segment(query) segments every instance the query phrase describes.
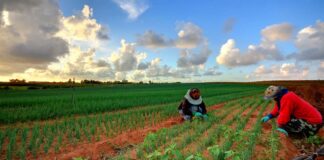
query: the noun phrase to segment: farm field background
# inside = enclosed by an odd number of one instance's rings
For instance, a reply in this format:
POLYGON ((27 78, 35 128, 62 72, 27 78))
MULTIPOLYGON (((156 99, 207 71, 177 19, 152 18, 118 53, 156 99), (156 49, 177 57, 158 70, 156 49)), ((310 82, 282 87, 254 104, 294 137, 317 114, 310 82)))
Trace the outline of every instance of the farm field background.
MULTIPOLYGON (((276 126, 275 121, 265 124, 260 124, 260 118, 272 109, 273 104, 269 101, 264 101, 262 95, 267 85, 218 83, 203 83, 185 84, 146 84, 100 85, 96 86, 39 90, 18 90, 0 91, 0 143, 1 159, 71 159, 79 157, 87 159, 203 159, 284 159, 298 155, 298 150, 290 140, 280 136, 275 130, 276 126), (197 119, 192 122, 183 122, 179 116, 177 110, 178 105, 183 96, 191 86, 201 88, 203 99, 207 106, 209 118, 206 122, 197 119), (293 147, 293 151, 281 148, 282 143, 287 143, 293 147)), ((316 137, 311 143, 322 143, 321 137, 316 137)))

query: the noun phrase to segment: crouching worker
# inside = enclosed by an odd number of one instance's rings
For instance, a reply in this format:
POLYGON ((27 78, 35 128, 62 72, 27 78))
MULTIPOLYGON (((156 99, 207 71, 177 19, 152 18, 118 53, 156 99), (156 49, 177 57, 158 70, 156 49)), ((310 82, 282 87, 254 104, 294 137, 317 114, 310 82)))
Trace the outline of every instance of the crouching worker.
POLYGON ((204 103, 200 94, 200 90, 197 88, 191 88, 193 89, 189 89, 183 99, 178 108, 178 110, 180 114, 183 118, 185 120, 192 120, 193 117, 197 117, 201 118, 206 119, 208 118, 205 104, 204 103))
POLYGON ((281 86, 270 86, 266 89, 264 99, 271 99, 275 101, 275 105, 271 113, 261 119, 262 122, 266 122, 271 119, 277 117, 278 131, 283 133, 287 136, 298 138, 307 137, 316 134, 323 125, 323 120, 321 115, 319 111, 309 103, 304 100, 298 96, 294 93, 289 91, 285 88, 281 86))

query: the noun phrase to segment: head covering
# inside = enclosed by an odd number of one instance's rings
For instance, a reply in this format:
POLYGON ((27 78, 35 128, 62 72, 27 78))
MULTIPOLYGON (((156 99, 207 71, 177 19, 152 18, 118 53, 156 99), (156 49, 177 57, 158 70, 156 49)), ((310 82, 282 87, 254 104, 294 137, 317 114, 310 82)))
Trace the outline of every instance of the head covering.
POLYGON ((276 98, 280 94, 282 89, 285 89, 281 86, 276 86, 272 85, 270 86, 265 90, 264 95, 264 99, 268 100, 276 98))
POLYGON ((190 103, 194 105, 198 105, 202 103, 202 98, 200 95, 199 98, 195 100, 196 99, 193 99, 190 95, 190 93, 192 89, 189 89, 185 95, 184 98, 188 100, 189 102, 190 103))

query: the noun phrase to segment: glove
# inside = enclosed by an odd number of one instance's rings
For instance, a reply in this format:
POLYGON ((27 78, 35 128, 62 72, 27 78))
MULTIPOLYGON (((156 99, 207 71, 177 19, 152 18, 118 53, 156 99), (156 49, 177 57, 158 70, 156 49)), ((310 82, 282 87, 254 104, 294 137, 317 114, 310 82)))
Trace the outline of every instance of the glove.
POLYGON ((203 115, 199 112, 195 112, 194 115, 196 117, 202 117, 203 115))
POLYGON ((207 120, 208 119, 208 115, 207 114, 203 114, 205 115, 202 115, 203 119, 207 120))
POLYGON ((269 116, 265 116, 260 120, 264 123, 266 122, 271 119, 270 118, 269 116))
POLYGON ((285 130, 281 128, 277 128, 276 130, 286 135, 287 136, 288 136, 288 132, 285 130))

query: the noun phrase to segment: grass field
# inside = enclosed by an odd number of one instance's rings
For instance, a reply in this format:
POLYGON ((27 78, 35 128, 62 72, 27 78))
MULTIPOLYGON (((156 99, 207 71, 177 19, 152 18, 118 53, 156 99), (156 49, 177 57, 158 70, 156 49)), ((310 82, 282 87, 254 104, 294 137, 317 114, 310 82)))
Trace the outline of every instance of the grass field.
POLYGON ((93 159, 105 159, 109 158, 120 159, 248 159, 254 157, 261 159, 276 159, 279 147, 279 137, 273 129, 277 125, 273 122, 262 126, 259 119, 272 108, 270 102, 262 100, 262 93, 266 87, 261 85, 242 84, 133 84, 131 85, 121 85, 80 88, 68 88, 41 90, 12 90, 0 92, 0 145, 1 159, 54 159, 70 159, 78 157, 93 159), (189 122, 176 121, 164 126, 171 120, 178 117, 177 107, 187 90, 192 87, 200 88, 210 116, 207 121, 196 120, 189 122))

